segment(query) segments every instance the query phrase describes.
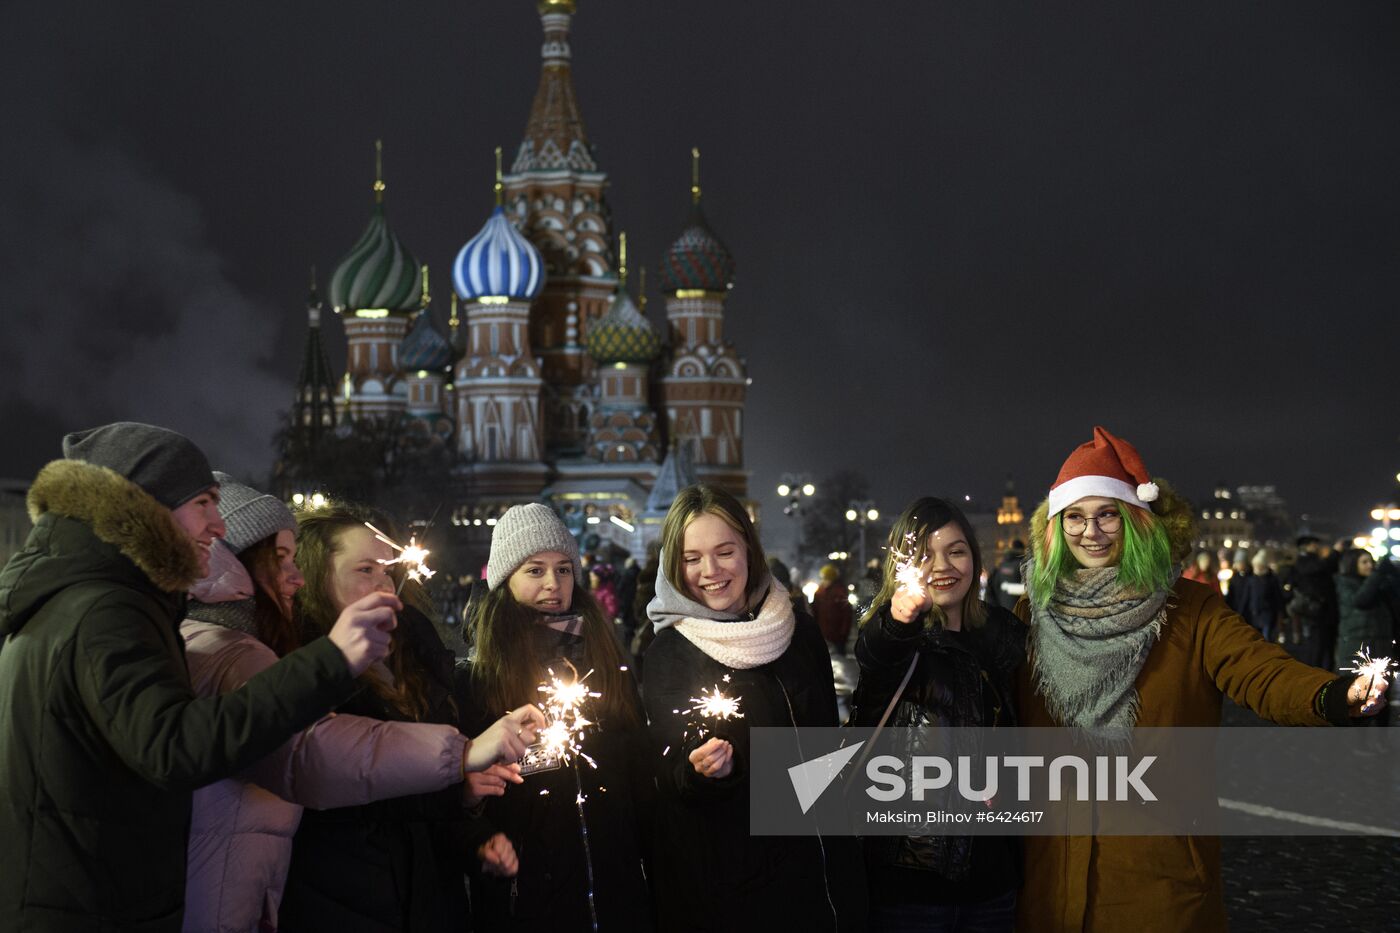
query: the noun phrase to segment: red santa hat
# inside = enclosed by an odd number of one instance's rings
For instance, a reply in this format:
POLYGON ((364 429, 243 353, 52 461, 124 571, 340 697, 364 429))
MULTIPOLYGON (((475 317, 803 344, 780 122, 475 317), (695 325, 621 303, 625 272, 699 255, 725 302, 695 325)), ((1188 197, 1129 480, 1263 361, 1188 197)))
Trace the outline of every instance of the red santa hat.
POLYGON ((1048 496, 1048 515, 1053 516, 1080 499, 1092 496, 1114 498, 1150 511, 1150 503, 1158 498, 1159 492, 1136 449, 1129 442, 1113 435, 1101 426, 1095 426, 1093 440, 1076 448, 1064 463, 1048 496))

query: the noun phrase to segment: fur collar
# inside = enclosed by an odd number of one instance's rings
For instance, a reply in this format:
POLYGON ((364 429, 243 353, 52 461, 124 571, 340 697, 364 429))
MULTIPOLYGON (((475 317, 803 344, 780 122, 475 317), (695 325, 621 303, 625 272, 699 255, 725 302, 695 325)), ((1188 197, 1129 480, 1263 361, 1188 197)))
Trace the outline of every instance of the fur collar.
POLYGON ((159 589, 173 593, 185 593, 201 576, 196 546, 174 520, 172 512, 135 484, 111 469, 75 460, 55 460, 41 469, 28 493, 27 504, 31 519, 36 522, 46 512, 85 523, 97 538, 113 546, 134 563, 159 589))

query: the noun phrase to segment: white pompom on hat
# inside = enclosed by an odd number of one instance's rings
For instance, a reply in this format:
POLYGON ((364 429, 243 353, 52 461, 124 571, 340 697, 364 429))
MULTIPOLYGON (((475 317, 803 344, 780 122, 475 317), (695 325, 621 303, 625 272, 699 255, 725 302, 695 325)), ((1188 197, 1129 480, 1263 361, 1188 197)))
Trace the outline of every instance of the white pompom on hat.
POLYGON ((540 502, 511 506, 499 519, 493 530, 486 574, 489 589, 494 590, 509 578, 518 567, 534 554, 553 551, 565 554, 571 559, 576 580, 581 576, 578 543, 554 511, 540 502))
POLYGON ((1065 461, 1050 491, 1048 499, 1048 515, 1053 516, 1080 499, 1093 496, 1114 498, 1150 511, 1150 503, 1158 498, 1159 492, 1135 447, 1127 441, 1113 435, 1101 426, 1094 426, 1094 439, 1076 448, 1065 461))

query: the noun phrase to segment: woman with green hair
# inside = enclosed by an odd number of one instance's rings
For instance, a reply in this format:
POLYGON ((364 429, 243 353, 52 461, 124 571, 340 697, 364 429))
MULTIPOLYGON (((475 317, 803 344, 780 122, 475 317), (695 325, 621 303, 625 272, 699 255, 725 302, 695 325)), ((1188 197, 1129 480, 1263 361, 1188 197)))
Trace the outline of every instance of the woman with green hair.
MULTIPOLYGON (((1074 449, 1032 520, 1032 555, 1023 571, 1028 591, 1015 610, 1029 625, 1028 663, 1018 692, 1022 726, 1071 726, 1108 743, 1126 740, 1137 727, 1218 727, 1224 695, 1264 718, 1283 725, 1346 724, 1351 717, 1372 714, 1382 706, 1385 685, 1301 665, 1233 612, 1214 590, 1179 576, 1194 537, 1191 507, 1160 480, 1152 481, 1135 447, 1098 426, 1093 440, 1074 449)), ((1031 836, 1024 838, 1025 878, 1019 903, 1019 930, 1225 931, 1218 838, 1202 836, 1031 836)))

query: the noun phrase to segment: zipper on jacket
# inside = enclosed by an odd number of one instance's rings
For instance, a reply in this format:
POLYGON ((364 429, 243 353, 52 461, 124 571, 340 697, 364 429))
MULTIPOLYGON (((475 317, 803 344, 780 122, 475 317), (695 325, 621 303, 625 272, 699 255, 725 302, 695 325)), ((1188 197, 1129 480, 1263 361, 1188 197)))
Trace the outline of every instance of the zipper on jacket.
MULTIPOLYGON (((833 919, 833 930, 839 930, 839 916, 831 894, 829 874, 823 837, 818 826, 816 838, 819 850, 824 888, 827 903, 833 919)), ((802 749, 800 738, 800 729, 796 721, 795 713, 787 690, 781 679, 776 673, 772 673, 773 679, 778 685, 788 710, 790 722, 794 730, 794 737, 798 750, 799 756, 805 760, 805 753, 802 749)))
POLYGON ((509 899, 509 915, 513 917, 515 916, 518 893, 518 876, 511 879, 511 885, 509 899))

